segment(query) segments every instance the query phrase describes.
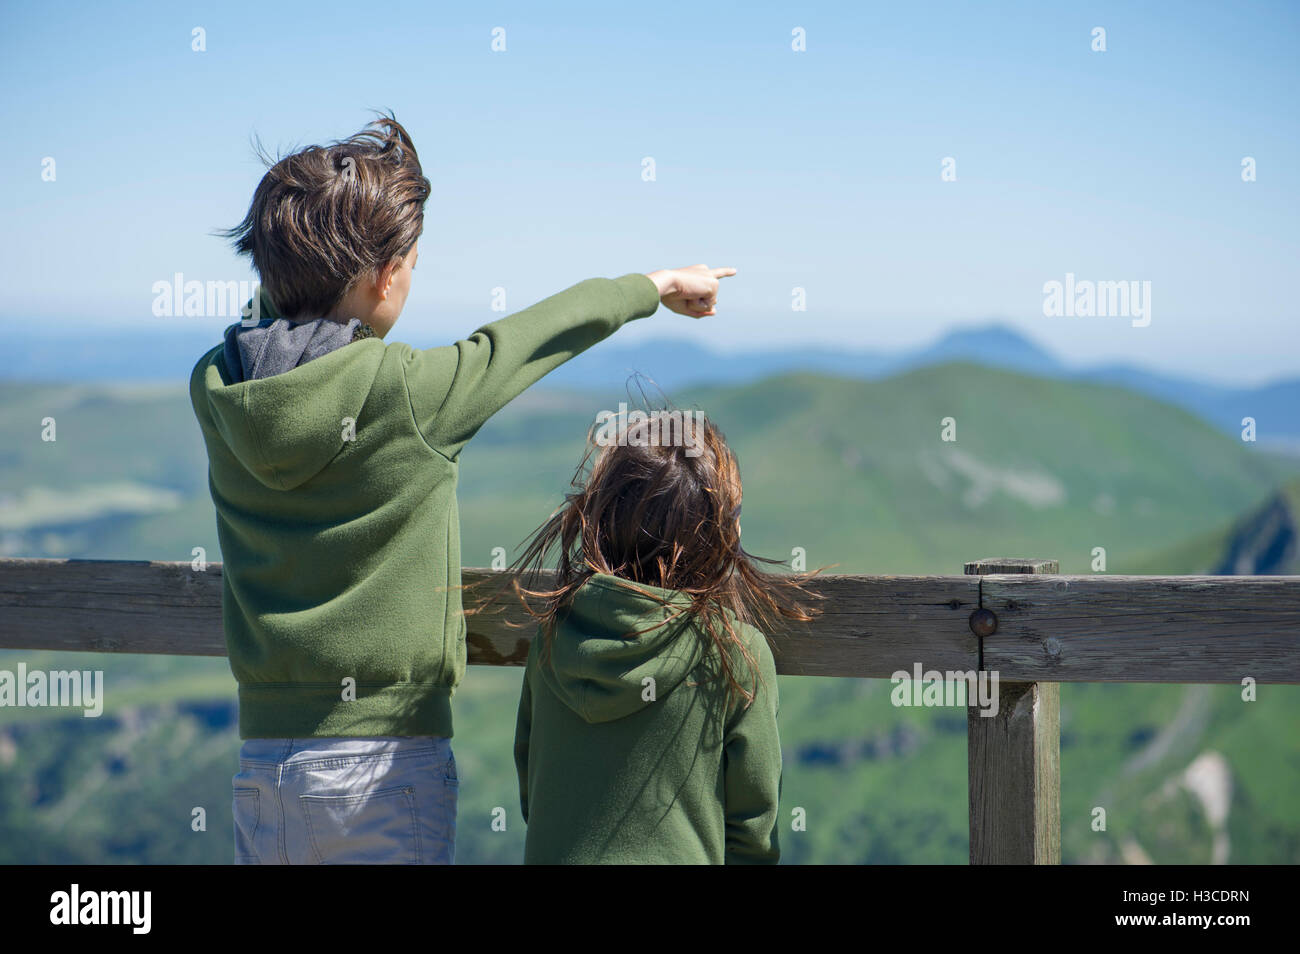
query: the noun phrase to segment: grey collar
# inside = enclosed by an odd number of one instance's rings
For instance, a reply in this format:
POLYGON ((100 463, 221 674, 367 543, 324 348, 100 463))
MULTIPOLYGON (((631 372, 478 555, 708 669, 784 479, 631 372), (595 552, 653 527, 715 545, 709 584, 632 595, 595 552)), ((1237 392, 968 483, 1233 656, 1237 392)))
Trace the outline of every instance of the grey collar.
POLYGON ((230 326, 225 332, 224 351, 225 363, 232 377, 232 383, 270 377, 288 371, 361 338, 375 336, 369 326, 354 317, 345 324, 324 318, 298 322, 279 318, 262 320, 255 324, 242 323, 230 326))

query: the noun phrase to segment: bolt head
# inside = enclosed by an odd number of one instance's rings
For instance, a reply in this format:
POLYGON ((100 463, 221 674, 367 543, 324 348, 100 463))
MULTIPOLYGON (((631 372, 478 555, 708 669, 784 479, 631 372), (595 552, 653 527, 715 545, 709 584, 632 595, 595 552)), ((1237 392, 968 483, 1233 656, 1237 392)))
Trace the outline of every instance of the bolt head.
POLYGON ((969 625, 972 632, 979 637, 987 637, 993 635, 997 628, 997 617, 991 610, 984 608, 979 608, 972 613, 969 620, 969 625))

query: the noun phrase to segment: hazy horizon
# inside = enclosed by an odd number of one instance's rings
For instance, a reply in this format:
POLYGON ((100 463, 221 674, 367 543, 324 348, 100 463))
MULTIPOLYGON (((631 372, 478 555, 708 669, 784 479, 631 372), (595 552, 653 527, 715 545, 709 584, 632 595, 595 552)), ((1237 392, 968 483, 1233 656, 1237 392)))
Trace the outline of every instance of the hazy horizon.
POLYGON ((236 2, 203 11, 147 2, 102 7, 58 2, 0 13, 0 74, 9 88, 33 91, 0 104, 11 146, 0 155, 3 270, 8 285, 0 321, 57 327, 60 334, 197 320, 154 317, 152 285, 180 273, 196 281, 251 280, 249 267, 211 232, 240 220, 262 171, 249 143, 256 134, 274 151, 349 135, 385 107, 409 128, 433 185, 415 283, 397 335, 414 343, 452 340, 493 319, 494 288, 512 312, 585 278, 702 262, 739 268, 724 284, 717 318, 697 322, 664 313, 619 332, 617 344, 684 336, 722 352, 792 344, 892 351, 921 346, 948 331, 1000 319, 1074 366, 1121 362, 1210 381, 1257 384, 1300 373, 1297 302, 1287 283, 1300 253, 1300 182, 1290 171, 1300 140, 1300 4, 1091 4, 1086 10, 1013 3, 986 9, 947 1, 922 7, 800 9, 761 3, 736 13, 669 2, 651 14, 579 2, 558 7, 389 4, 382 19, 329 3, 265 5, 236 2), (1070 275, 1082 282, 1150 282, 1150 324, 1139 328, 1127 317, 1045 317, 1044 285, 1070 275), (367 68, 364 50, 382 50, 382 69, 367 68), (791 310, 794 288, 805 290, 807 311, 791 310), (1243 159, 1255 163, 1256 181, 1242 181, 1243 159), (1106 51, 1093 50, 1095 28, 1105 29, 1106 51), (504 29, 504 51, 492 51, 495 28, 504 29))

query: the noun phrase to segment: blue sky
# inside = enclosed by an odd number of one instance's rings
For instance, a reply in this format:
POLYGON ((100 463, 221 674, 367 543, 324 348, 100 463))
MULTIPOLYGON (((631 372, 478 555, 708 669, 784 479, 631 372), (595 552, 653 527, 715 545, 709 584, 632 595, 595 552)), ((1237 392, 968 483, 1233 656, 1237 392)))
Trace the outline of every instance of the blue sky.
POLYGON ((1300 3, 1256 3, 555 4, 347 3, 5 3, 0 14, 0 114, 7 142, 0 154, 0 260, 7 292, 0 321, 30 321, 61 335, 86 327, 221 328, 226 319, 154 318, 152 284, 179 272, 198 281, 251 278, 247 265, 210 231, 239 221, 262 171, 248 143, 254 132, 274 149, 344 137, 365 124, 372 108, 391 108, 412 133, 434 188, 409 306, 392 336, 422 343, 459 337, 492 318, 491 289, 504 286, 511 311, 584 278, 704 261, 741 270, 726 282, 717 319, 695 322, 664 312, 619 337, 688 336, 722 349, 827 342, 886 349, 919 344, 952 327, 1004 320, 1077 364, 1116 359, 1242 384, 1300 372, 1296 267, 1300 254, 1300 176, 1297 171, 1300 3), (1125 318, 1045 318, 1042 285, 1069 273, 1084 281, 1151 281, 1151 325, 1137 329, 1125 318), (790 311, 793 287, 807 289, 808 312, 790 311), (1258 181, 1241 181, 1242 157, 1256 158, 1258 181), (1107 52, 1090 49, 1095 26, 1106 28, 1107 52), (506 29, 506 52, 491 51, 492 28, 506 29), (806 29, 807 52, 791 51, 793 28, 806 29), (654 157, 658 181, 641 181, 644 156, 654 157), (191 50, 192 28, 206 30, 206 53, 191 50), (957 181, 941 181, 943 158, 955 158, 957 181), (56 159, 57 180, 41 181, 41 162, 56 159))

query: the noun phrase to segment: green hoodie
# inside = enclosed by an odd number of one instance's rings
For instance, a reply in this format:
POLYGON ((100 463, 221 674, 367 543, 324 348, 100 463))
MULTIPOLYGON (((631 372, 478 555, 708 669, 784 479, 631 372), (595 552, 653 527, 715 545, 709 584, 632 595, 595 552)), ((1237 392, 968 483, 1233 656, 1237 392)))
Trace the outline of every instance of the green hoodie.
POLYGON ((190 397, 206 443, 223 567, 223 616, 231 668, 238 684, 241 738, 339 736, 452 736, 451 695, 463 676, 466 659, 456 487, 460 451, 489 417, 542 376, 636 318, 651 315, 660 303, 656 286, 646 275, 630 274, 617 279, 589 279, 449 346, 420 350, 375 338, 361 339, 274 376, 234 383, 220 345, 201 357, 190 378, 190 397))
MULTIPOLYGON (((525 863, 601 863, 728 864, 777 862, 781 755, 777 726, 778 695, 773 657, 763 635, 748 625, 736 627, 756 661, 761 679, 755 701, 745 709, 743 699, 727 701, 724 680, 718 674, 718 651, 685 614, 666 622, 671 612, 659 600, 687 606, 683 595, 644 585, 637 594, 626 581, 598 573, 579 589, 556 626, 548 660, 542 662, 542 636, 533 639, 523 684, 516 729, 515 755, 526 834, 525 863)), ((737 669, 747 689, 752 683, 745 668, 737 669)), ((744 668, 745 659, 735 650, 732 658, 744 668)))

